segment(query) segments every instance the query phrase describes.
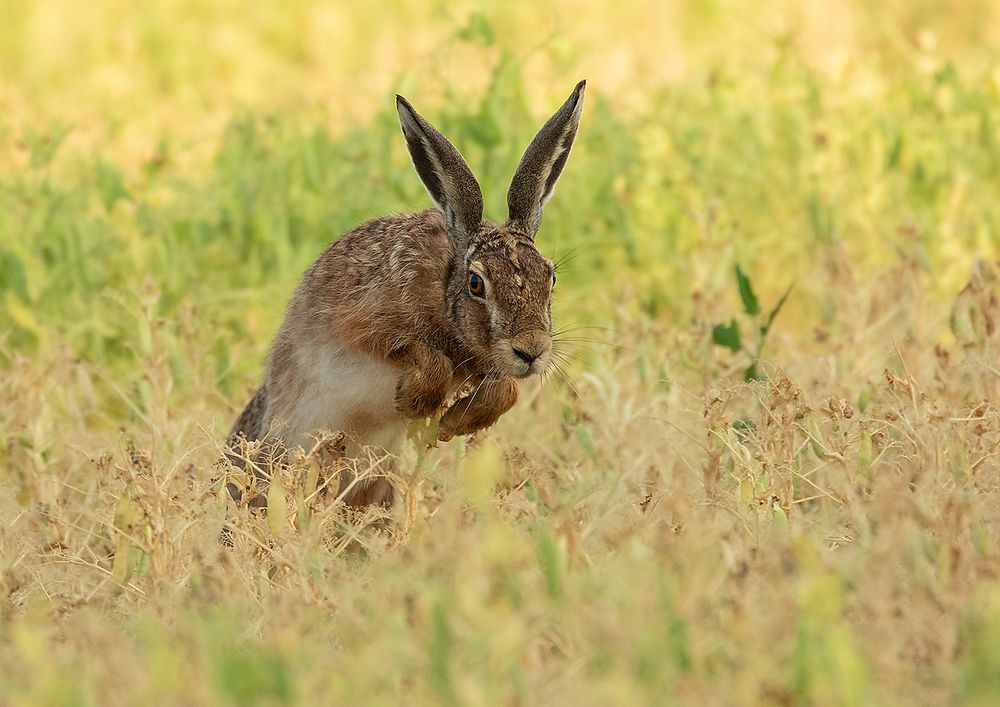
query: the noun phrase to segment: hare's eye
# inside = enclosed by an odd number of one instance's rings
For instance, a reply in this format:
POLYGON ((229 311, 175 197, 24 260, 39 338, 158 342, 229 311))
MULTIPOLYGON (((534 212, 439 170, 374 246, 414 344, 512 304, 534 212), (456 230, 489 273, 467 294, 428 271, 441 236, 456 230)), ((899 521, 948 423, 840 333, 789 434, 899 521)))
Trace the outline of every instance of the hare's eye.
POLYGON ((552 275, 552 287, 554 288, 555 285, 557 280, 557 277, 555 272, 553 272, 552 275))
POLYGON ((479 298, 485 298, 485 282, 481 276, 474 272, 470 272, 468 284, 470 294, 479 298))

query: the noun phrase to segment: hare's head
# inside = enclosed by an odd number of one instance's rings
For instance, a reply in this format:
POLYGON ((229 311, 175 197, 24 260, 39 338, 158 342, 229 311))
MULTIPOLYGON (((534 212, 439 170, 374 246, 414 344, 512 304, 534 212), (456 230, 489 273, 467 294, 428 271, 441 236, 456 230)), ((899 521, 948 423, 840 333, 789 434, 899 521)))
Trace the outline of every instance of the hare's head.
POLYGON ((495 375, 522 377, 545 372, 550 364, 552 331, 551 296, 556 277, 553 263, 538 251, 533 240, 540 226, 543 206, 552 195, 557 180, 567 160, 581 117, 585 81, 581 81, 567 100, 531 141, 517 168, 508 192, 508 220, 502 224, 483 218, 483 200, 479 184, 457 149, 403 98, 397 95, 397 112, 414 166, 435 203, 443 214, 453 244, 454 256, 447 292, 448 312, 457 336, 495 375))

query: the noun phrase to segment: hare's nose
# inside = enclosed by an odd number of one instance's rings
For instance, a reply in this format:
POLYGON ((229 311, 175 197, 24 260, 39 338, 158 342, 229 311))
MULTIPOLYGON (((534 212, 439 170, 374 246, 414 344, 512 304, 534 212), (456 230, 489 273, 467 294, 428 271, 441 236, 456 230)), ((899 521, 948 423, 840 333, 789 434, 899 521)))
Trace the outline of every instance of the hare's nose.
POLYGON ((511 343, 512 352, 517 359, 529 366, 549 351, 551 344, 549 337, 546 334, 533 332, 526 335, 521 335, 517 337, 511 343))
POLYGON ((533 363, 541 354, 541 353, 532 354, 521 350, 517 348, 513 348, 513 352, 518 359, 525 363, 529 365, 533 363))

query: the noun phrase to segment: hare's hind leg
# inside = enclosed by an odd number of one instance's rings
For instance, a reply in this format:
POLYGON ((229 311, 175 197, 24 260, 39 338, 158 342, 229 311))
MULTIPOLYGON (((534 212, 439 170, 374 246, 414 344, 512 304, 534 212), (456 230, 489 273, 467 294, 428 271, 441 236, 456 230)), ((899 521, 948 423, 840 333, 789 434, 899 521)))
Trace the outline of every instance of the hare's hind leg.
POLYGON ((394 499, 394 490, 390 481, 385 478, 370 478, 359 481, 343 499, 345 505, 355 508, 364 508, 371 505, 377 505, 390 510, 394 499))
POLYGON ((245 407, 230 432, 228 441, 231 445, 241 433, 248 440, 252 441, 260 438, 262 431, 264 416, 267 404, 267 390, 266 385, 262 385, 245 407))
MULTIPOLYGON (((267 405, 267 390, 266 385, 262 385, 245 407, 233 426, 227 439, 225 456, 233 465, 241 469, 245 469, 249 460, 251 470, 259 479, 263 479, 253 459, 248 459, 241 451, 241 438, 249 442, 257 441, 263 437, 264 417, 267 405)), ((231 482, 227 484, 227 489, 232 498, 238 503, 242 500, 242 492, 231 482)))

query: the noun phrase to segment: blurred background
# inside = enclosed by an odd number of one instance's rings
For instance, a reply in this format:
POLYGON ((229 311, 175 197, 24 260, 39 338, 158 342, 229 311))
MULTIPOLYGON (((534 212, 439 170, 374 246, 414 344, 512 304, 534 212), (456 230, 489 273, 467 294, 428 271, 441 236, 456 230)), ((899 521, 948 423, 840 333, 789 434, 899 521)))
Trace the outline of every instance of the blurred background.
POLYGON ((579 312, 573 294, 586 288, 648 313, 673 318, 724 318, 737 302, 731 267, 740 262, 766 303, 797 282, 778 327, 806 343, 816 331, 836 336, 838 323, 830 273, 846 263, 862 283, 908 259, 929 275, 923 292, 951 298, 968 278, 973 260, 995 256, 1000 233, 996 209, 1000 24, 996 3, 971 1, 957 7, 922 1, 871 3, 722 2, 502 3, 402 1, 370 7, 350 3, 124 2, 69 3, 50 0, 7 0, 0 11, 0 267, 5 348, 30 351, 61 343, 90 360, 120 356, 143 283, 155 292, 157 313, 174 317, 185 302, 216 323, 202 354, 214 358, 220 385, 230 394, 254 376, 287 297, 301 272, 337 234, 365 219, 388 212, 423 209, 429 203, 409 165, 392 110, 394 92, 404 93, 460 146, 485 186, 488 215, 503 217, 506 183, 528 139, 579 78, 589 79, 586 119, 570 168, 548 210, 539 243, 554 258, 571 254, 558 305, 569 319, 601 317, 591 306, 579 312))
POLYGON ((998 388, 1000 208, 1000 4, 995 0, 588 2, 471 1, 1 0, 0 30, 0 683, 13 704, 310 704, 319 693, 352 704, 653 704, 667 695, 692 704, 993 704, 998 688, 1000 490, 998 388), (504 219, 507 183, 529 139, 582 78, 589 80, 582 127, 536 241, 561 266, 555 300, 557 326, 572 328, 561 373, 526 387, 521 404, 468 451, 461 441, 431 451, 400 487, 399 523, 369 533, 286 478, 268 520, 229 508, 217 485, 220 442, 262 377, 266 352, 301 273, 342 232, 372 217, 431 206, 407 156, 393 106, 398 91, 460 147, 484 187, 487 216, 504 219), (225 520, 237 529, 231 551, 215 542, 225 520))

